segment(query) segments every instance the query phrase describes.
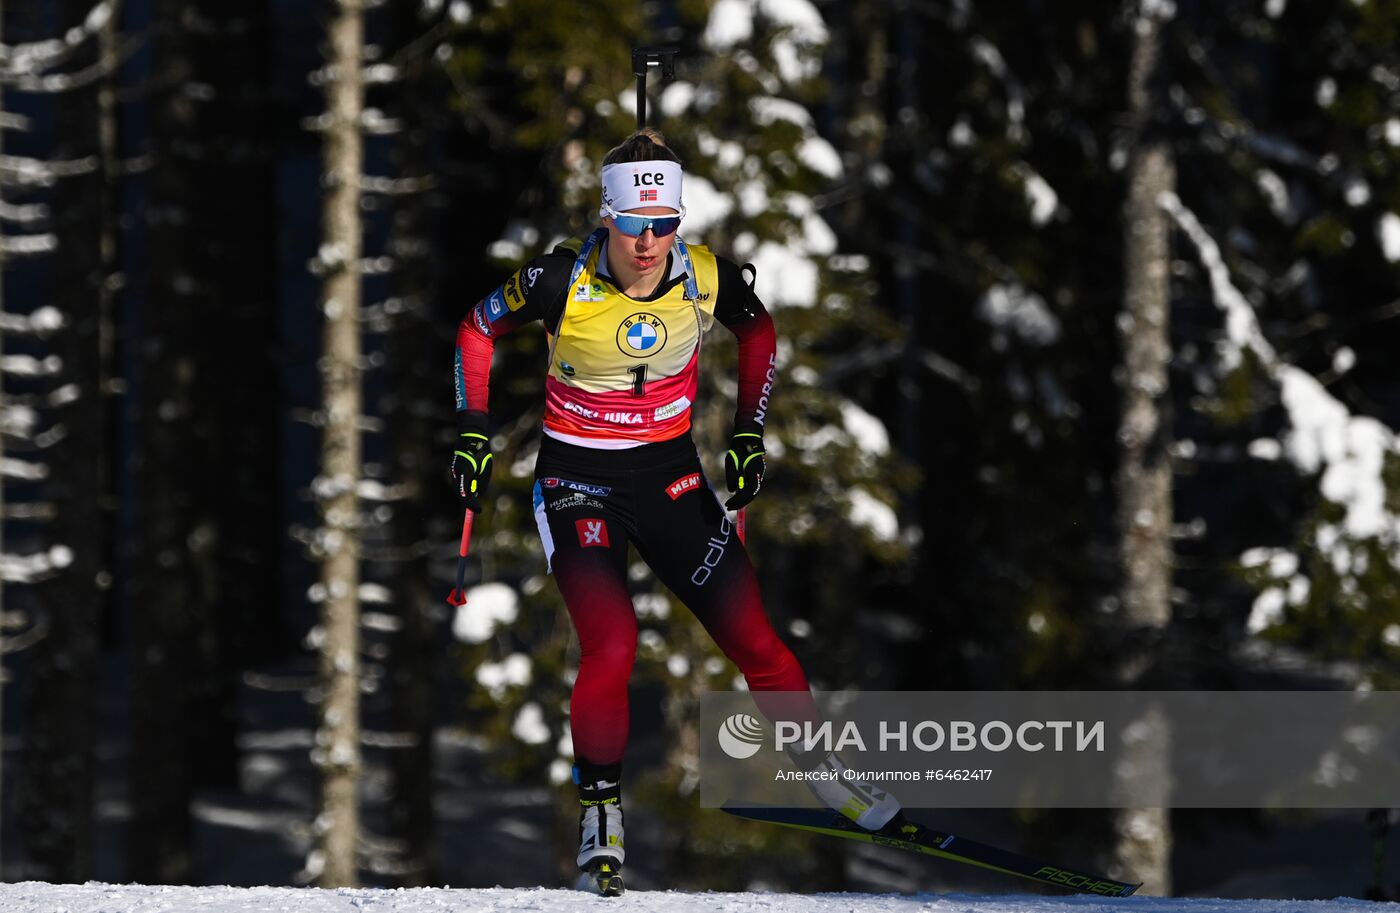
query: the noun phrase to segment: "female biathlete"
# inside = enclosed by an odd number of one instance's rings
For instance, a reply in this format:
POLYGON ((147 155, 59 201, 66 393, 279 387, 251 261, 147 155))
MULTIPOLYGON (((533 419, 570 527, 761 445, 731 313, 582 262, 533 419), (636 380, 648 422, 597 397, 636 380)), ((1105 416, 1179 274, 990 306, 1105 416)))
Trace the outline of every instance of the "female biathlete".
MULTIPOLYGON (((636 649, 637 623, 627 584, 629 543, 695 616, 743 674, 759 708, 770 719, 814 720, 816 713, 804 672, 766 617, 753 569, 732 524, 704 477, 690 433, 702 336, 716 318, 738 337, 738 409, 724 462, 731 510, 744 507, 759 493, 765 468, 763 437, 775 367, 775 332, 771 318, 736 264, 680 239, 683 167, 658 133, 644 128, 608 153, 602 169, 601 228, 528 262, 471 310, 458 329, 454 371, 459 434, 451 470, 465 508, 478 512, 494 466, 488 431, 488 379, 495 339, 531 321, 543 321, 550 343, 542 440, 536 467, 533 508, 545 551, 579 638, 582 653, 570 704, 575 780, 581 805, 579 863, 583 886, 607 894, 622 893, 620 870, 625 857, 620 776, 629 727, 628 682, 636 649)), ((891 796, 856 782, 824 781, 822 800, 871 830, 884 826, 900 809, 891 796)), ((805 769, 841 764, 834 756, 794 759, 805 769)))

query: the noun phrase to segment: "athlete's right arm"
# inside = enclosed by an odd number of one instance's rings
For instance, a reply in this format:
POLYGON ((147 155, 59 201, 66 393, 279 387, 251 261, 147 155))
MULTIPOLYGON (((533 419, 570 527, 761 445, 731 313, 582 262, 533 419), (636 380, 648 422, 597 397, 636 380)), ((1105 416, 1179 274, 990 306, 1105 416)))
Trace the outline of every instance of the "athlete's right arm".
POLYGON ((459 325, 454 356, 454 383, 459 426, 464 418, 484 429, 489 408, 489 374, 496 338, 534 320, 543 319, 551 329, 558 323, 573 261, 572 255, 551 253, 528 261, 501 285, 473 306, 459 325))
POLYGON ((471 309, 459 326, 454 357, 454 380, 458 432, 451 465, 451 473, 463 504, 468 510, 479 511, 491 476, 493 460, 488 429, 489 378, 495 338, 533 320, 544 318, 550 327, 557 326, 573 258, 548 255, 530 260, 471 309))

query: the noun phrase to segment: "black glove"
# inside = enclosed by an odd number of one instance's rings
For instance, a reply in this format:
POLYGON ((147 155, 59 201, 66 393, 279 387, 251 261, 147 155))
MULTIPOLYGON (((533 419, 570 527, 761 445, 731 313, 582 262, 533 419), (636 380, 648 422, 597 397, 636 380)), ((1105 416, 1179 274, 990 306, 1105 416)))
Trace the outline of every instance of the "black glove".
POLYGON ((481 499, 488 487, 494 462, 489 437, 485 432, 485 416, 481 413, 465 413, 459 413, 459 432, 451 464, 451 473, 463 506, 475 513, 482 509, 481 499))
POLYGON ((736 510, 745 507, 759 493, 765 469, 763 438, 760 431, 744 429, 735 431, 730 440, 730 447, 725 456, 724 463, 728 490, 735 493, 725 504, 726 508, 736 510))

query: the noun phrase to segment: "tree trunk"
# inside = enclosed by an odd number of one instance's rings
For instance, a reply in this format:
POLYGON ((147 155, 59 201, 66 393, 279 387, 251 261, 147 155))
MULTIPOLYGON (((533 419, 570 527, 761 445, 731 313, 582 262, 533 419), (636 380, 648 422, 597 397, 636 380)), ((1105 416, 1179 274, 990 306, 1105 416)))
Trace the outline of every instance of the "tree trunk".
MULTIPOLYGON (((1132 134, 1124 215, 1125 312, 1122 327, 1123 360, 1118 519, 1121 547, 1121 618, 1132 643, 1145 649, 1130 649, 1118 675, 1124 687, 1140 686, 1159 641, 1170 623, 1172 479, 1168 448, 1171 432, 1168 398, 1170 260, 1168 219, 1158 201, 1175 186, 1174 160, 1165 134, 1153 124, 1154 101, 1158 98, 1161 19, 1153 12, 1156 6, 1145 2, 1135 18, 1128 98, 1132 134)), ((1170 831, 1165 771, 1168 736, 1160 719, 1149 710, 1143 714, 1149 736, 1126 748, 1128 765, 1154 774, 1140 779, 1156 789, 1156 798, 1133 791, 1144 807, 1120 810, 1115 817, 1115 859, 1119 869, 1144 882, 1143 893, 1166 894, 1170 889, 1170 831)))
MULTIPOLYGON (((5 580, 0 576, 0 784, 3 784, 4 722, 3 710, 4 694, 7 674, 4 667, 6 622, 5 617, 5 580)), ((4 519, 8 504, 4 491, 3 474, 0 474, 0 555, 4 550, 4 539, 3 535, 4 519)), ((4 255, 0 252, 0 313, 3 313, 6 301, 4 293, 4 278, 6 267, 4 255)), ((4 0, 0 0, 0 42, 5 35, 4 24, 5 5, 4 0)), ((7 407, 3 387, 3 380, 0 380, 0 409, 7 407)), ((0 880, 3 880, 3 841, 0 839, 0 880)), ((5 458, 3 435, 0 435, 0 462, 5 458)), ((0 85, 0 113, 4 113, 3 85, 0 85)), ((0 130, 0 153, 3 153, 4 130, 0 130)), ((0 355, 3 355, 3 330, 0 330, 0 355)), ((0 812, 3 808, 4 793, 0 789, 0 812)), ((0 223, 0 235, 3 235, 4 226, 0 223)))
MULTIPOLYGON (((34 647, 30 669, 30 705, 24 783, 20 796, 20 815, 30 857, 48 881, 81 882, 92 877, 94 862, 94 813, 96 750, 96 682, 102 595, 98 580, 103 552, 100 474, 94 471, 104 457, 99 341, 104 283, 101 241, 104 174, 98 169, 61 179, 53 195, 54 228, 63 267, 54 271, 53 300, 68 322, 51 340, 51 352, 62 360, 63 371, 50 381, 48 417, 51 426, 65 429, 64 437, 47 451, 47 499, 55 508, 49 527, 51 546, 71 551, 72 562, 36 588, 47 636, 34 647)), ((100 143, 96 86, 70 88, 56 97, 56 159, 74 160, 99 155, 100 143)), ((60 7, 61 22, 80 23, 88 12, 88 0, 65 0, 60 7)), ((76 69, 96 64, 99 50, 91 41, 70 64, 76 69)))
POLYGON ((364 14, 362 0, 337 0, 335 14, 329 26, 327 98, 329 115, 324 137, 325 192, 321 267, 325 270, 322 309, 326 319, 321 363, 324 412, 321 473, 316 485, 322 525, 320 540, 323 590, 320 727, 317 736, 317 760, 322 772, 321 812, 317 832, 322 865, 317 881, 322 887, 357 886, 357 847, 359 836, 358 787, 361 769, 359 721, 359 621, 358 602, 360 531, 357 491, 361 465, 359 422, 361 414, 360 263, 361 254, 360 181, 362 170, 361 116, 363 107, 364 14))
MULTIPOLYGON (((392 714, 397 726, 409 736, 409 746, 393 754, 394 797, 389 816, 391 835, 403 846, 404 887, 436 883, 437 858, 433 812, 433 735, 440 650, 434 616, 441 595, 430 592, 427 550, 422 547, 431 516, 425 505, 450 493, 444 488, 432 445, 433 415, 439 411, 437 367, 422 356, 435 346, 430 305, 434 298, 428 255, 431 233, 426 184, 398 199, 390 252, 397 264, 396 296, 402 303, 387 340, 391 378, 382 413, 388 417, 387 439, 394 480, 406 487, 406 497, 394 505, 391 546, 400 559, 392 575, 393 602, 399 609, 400 626, 392 645, 392 714)), ((395 114, 405 123, 397 148, 397 175, 406 179, 428 182, 431 117, 427 56, 420 54, 405 64, 395 114)), ((397 9, 396 29, 406 43, 421 33, 422 23, 410 4, 397 9)))

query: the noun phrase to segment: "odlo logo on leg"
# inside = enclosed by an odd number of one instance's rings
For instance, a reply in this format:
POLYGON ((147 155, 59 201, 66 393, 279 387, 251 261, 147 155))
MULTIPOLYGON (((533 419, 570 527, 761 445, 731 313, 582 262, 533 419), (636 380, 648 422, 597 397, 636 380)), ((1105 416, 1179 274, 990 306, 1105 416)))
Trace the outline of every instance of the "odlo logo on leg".
POLYGON ((726 547, 730 539, 733 527, 728 518, 721 518, 719 535, 711 537, 707 543, 707 552, 700 565, 693 572, 691 580, 696 586, 703 586, 709 578, 713 570, 720 563, 724 556, 726 547))
POLYGON ((580 546, 585 548, 590 547, 610 547, 605 520, 587 518, 576 520, 576 528, 580 546))

